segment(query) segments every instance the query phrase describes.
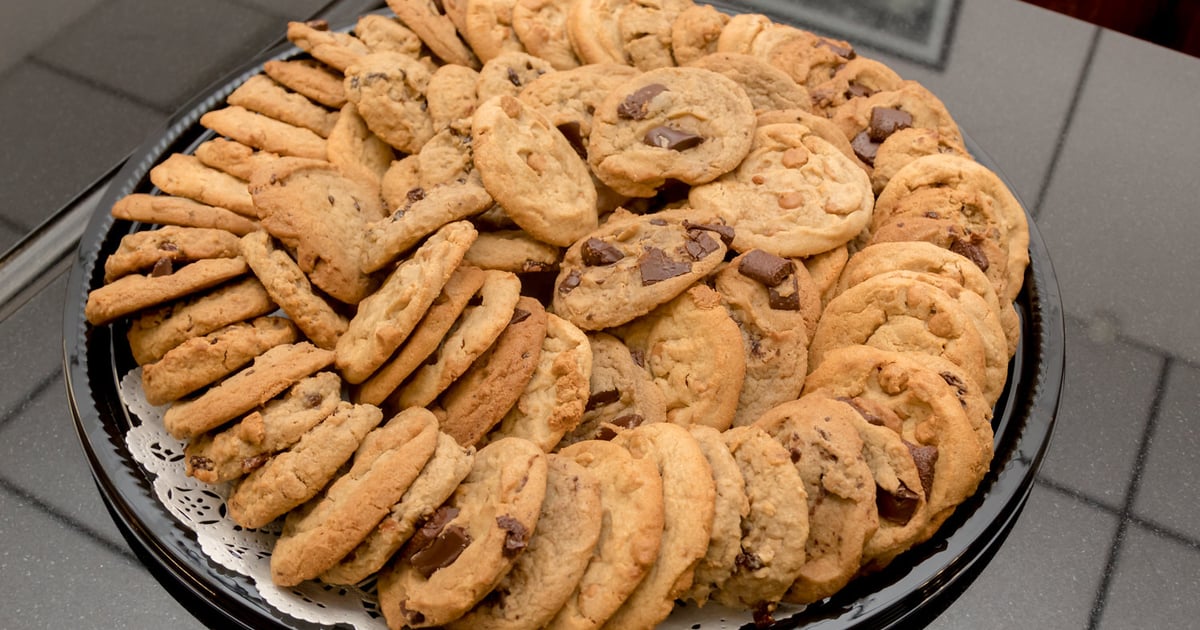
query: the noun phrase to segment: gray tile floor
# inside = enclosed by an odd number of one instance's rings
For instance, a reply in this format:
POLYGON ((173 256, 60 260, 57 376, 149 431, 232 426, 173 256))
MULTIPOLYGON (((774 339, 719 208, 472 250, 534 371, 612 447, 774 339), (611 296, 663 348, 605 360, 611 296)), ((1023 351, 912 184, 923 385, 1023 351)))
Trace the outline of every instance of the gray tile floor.
MULTIPOLYGON (((1200 95, 1200 65, 1061 16, 1007 0, 963 1, 954 51, 940 70, 893 60, 900 73, 925 83, 961 116, 963 126, 995 159, 1036 214, 1058 269, 1067 311, 1068 369, 1056 434, 1028 505, 1003 548, 969 590, 932 625, 936 628, 1188 628, 1200 617, 1200 525, 1195 517, 1200 498, 1200 430, 1194 421, 1200 404, 1200 339, 1194 320, 1197 255, 1191 239, 1200 231, 1200 213, 1170 202, 1195 197, 1197 181, 1181 178, 1141 185, 1155 170, 1129 171, 1129 152, 1193 164, 1200 141, 1194 119, 1162 104, 1200 95), (1137 124, 1115 128, 1108 122, 1138 109, 1137 124), (1134 187, 1161 195, 1128 200, 1122 192, 1134 187), (1126 244, 1129 259, 1100 255, 1126 244)), ((224 65, 277 39, 285 19, 306 15, 323 3, 318 0, 212 0, 197 4, 146 0, 8 0, 0 5, 0 209, 0 252, 136 146, 197 90, 221 76, 224 65), (220 37, 202 37, 180 23, 205 24, 220 37)), ((103 507, 74 434, 60 369, 64 266, 47 276, 47 286, 24 304, 8 304, 0 328, 7 357, 0 366, 0 493, 0 584, 6 592, 0 627, 199 627, 199 623, 167 595, 130 552, 103 507)))

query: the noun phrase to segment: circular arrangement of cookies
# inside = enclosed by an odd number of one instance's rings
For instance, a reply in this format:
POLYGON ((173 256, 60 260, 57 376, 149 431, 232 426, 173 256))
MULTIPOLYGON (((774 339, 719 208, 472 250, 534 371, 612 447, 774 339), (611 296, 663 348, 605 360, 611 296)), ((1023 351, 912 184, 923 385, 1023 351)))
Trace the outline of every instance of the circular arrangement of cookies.
POLYGON ((389 627, 512 628, 651 628, 681 603, 738 608, 769 624, 779 605, 817 603, 930 538, 984 478, 993 454, 992 416, 1020 338, 1015 306, 1029 260, 1026 214, 1000 178, 971 158, 954 121, 936 95, 840 42, 754 14, 729 15, 690 0, 656 3, 603 0, 387 0, 392 13, 364 15, 348 33, 317 23, 290 23, 286 36, 302 53, 270 62, 199 120, 211 133, 193 152, 172 154, 149 172, 155 191, 131 193, 111 207, 114 217, 137 224, 104 263, 104 285, 89 293, 85 313, 91 325, 122 324, 149 403, 165 406, 165 431, 186 442, 186 474, 222 489, 229 518, 246 529, 283 524, 269 564, 277 585, 372 583, 389 627))

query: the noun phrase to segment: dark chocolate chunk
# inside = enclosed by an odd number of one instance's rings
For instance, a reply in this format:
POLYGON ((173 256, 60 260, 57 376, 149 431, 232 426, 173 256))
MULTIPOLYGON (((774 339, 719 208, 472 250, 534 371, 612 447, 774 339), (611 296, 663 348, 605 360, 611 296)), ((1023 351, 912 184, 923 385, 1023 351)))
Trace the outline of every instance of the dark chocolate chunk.
POLYGON ((576 270, 572 270, 560 284, 557 290, 564 295, 580 285, 580 273, 576 270))
POLYGON ((852 47, 829 39, 821 38, 817 45, 819 47, 825 48, 833 52, 840 57, 847 60, 851 60, 856 57, 856 53, 852 47))
POLYGON ((155 263, 150 273, 150 277, 161 277, 171 275, 173 271, 172 261, 168 258, 160 258, 155 263))
POLYGON ((529 530, 520 522, 516 519, 508 515, 503 515, 497 518, 497 525, 505 531, 505 541, 502 550, 502 554, 507 558, 513 558, 527 547, 530 534, 529 530))
POLYGON ((510 82, 517 87, 521 87, 521 80, 519 76, 515 70, 511 67, 507 69, 507 77, 510 82))
POLYGON ((624 254, 613 245, 597 238, 592 237, 585 240, 581 247, 581 252, 583 263, 588 266, 594 266, 611 265, 624 258, 624 254))
POLYGON ((969 240, 965 240, 957 238, 953 238, 950 243, 949 250, 970 260, 985 273, 988 270, 990 263, 982 248, 969 240))
POLYGON ((426 193, 423 188, 419 186, 409 190, 406 195, 408 202, 413 203, 424 199, 426 193))
POLYGON ((430 544, 441 532, 444 527, 459 514, 459 509, 449 506, 441 506, 430 515, 412 537, 409 543, 411 549, 417 550, 430 544))
POLYGON ((648 112, 648 104, 658 94, 667 90, 666 86, 655 83, 641 88, 629 95, 617 108, 618 118, 637 120, 641 120, 645 118, 648 112))
POLYGON ((790 286, 785 287, 791 290, 786 292, 779 287, 768 287, 768 304, 770 308, 776 310, 795 311, 799 311, 801 307, 800 300, 798 281, 794 274, 791 277, 790 286))
POLYGON ((760 569, 764 566, 760 557, 753 553, 742 550, 735 558, 735 564, 739 569, 751 572, 760 569))
POLYGON ((913 120, 911 114, 899 109, 891 108, 876 107, 872 109, 871 116, 867 131, 871 140, 878 143, 882 142, 896 131, 911 127, 913 120))
POLYGON ((643 142, 648 145, 675 151, 681 151, 696 147, 705 140, 702 136, 688 132, 677 130, 667 126, 657 126, 648 131, 644 137, 643 142))
POLYGON ((167 252, 175 252, 179 251, 179 247, 174 243, 169 241, 165 241, 158 245, 159 250, 167 252))
POLYGON ((587 160, 586 142, 582 135, 580 123, 577 121, 570 121, 559 125, 558 124, 557 128, 567 140, 576 153, 583 159, 587 160))
POLYGON ((328 21, 323 19, 315 19, 304 22, 307 26, 315 30, 322 31, 328 31, 330 27, 328 21))
POLYGON ((859 97, 868 97, 876 93, 876 91, 855 82, 850 82, 846 91, 846 97, 847 99, 859 97))
POLYGON ((189 459, 189 463, 192 469, 195 470, 210 471, 214 469, 214 462, 209 458, 201 456, 191 456, 189 459))
POLYGON ((471 543, 471 538, 469 534, 462 526, 452 525, 443 529, 440 534, 427 545, 411 554, 409 560, 414 568, 428 580, 435 572, 452 564, 471 543))
POLYGON ((728 247, 732 245, 735 235, 734 229, 730 226, 722 224, 697 224, 684 220, 683 225, 686 230, 691 231, 699 230, 704 231, 709 231, 718 234, 723 243, 728 247))
POLYGON ((880 518, 899 525, 905 525, 910 521, 915 512, 919 502, 920 496, 901 483, 896 493, 888 492, 877 486, 876 497, 877 510, 880 518))
POLYGON ((645 367, 645 356, 643 351, 631 349, 630 351, 631 359, 640 367, 645 367))
POLYGON ((241 461, 241 470, 243 474, 248 474, 264 465, 269 459, 271 455, 265 454, 260 454, 253 457, 245 458, 241 461))
POLYGON ((531 314, 530 312, 519 308, 515 308, 512 316, 509 323, 511 325, 520 323, 527 319, 531 314))
POLYGON ((685 250, 692 259, 697 261, 701 260, 716 251, 721 249, 716 240, 703 231, 689 231, 685 243, 685 250))
POLYGON ((608 405, 619 400, 621 395, 620 391, 615 389, 597 392, 590 396, 585 407, 585 411, 590 411, 600 407, 608 405))
POLYGON ((926 496, 930 496, 934 480, 934 470, 936 462, 938 458, 938 451, 936 446, 926 445, 918 445, 907 442, 905 442, 913 458, 916 465, 923 489, 926 496))
POLYGON ((794 262, 759 249, 754 249, 746 253, 741 259, 738 266, 738 273, 771 287, 777 286, 789 276, 794 274, 794 262))
POLYGON ((873 165, 875 159, 879 148, 879 143, 872 141, 868 132, 865 130, 855 136, 851 142, 851 146, 855 154, 860 160, 869 165, 873 165))
POLYGON ((649 286, 665 280, 683 275, 691 272, 692 266, 689 261, 674 261, 661 249, 648 246, 638 262, 642 286, 649 286))
POLYGON ((638 414, 626 414, 615 419, 610 423, 616 426, 627 429, 634 428, 644 423, 644 417, 638 414))

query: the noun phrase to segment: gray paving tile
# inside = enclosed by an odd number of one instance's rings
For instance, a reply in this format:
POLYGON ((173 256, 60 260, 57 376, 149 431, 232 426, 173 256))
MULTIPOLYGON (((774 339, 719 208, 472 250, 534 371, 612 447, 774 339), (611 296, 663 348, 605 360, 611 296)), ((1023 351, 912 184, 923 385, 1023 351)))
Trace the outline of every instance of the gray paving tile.
POLYGON ((26 230, 21 226, 11 225, 6 222, 0 222, 0 253, 5 252, 19 242, 20 239, 26 230))
POLYGON ((98 0, 7 0, 0 4, 0 73, 15 65, 27 55, 102 1, 98 0))
POLYGON ((164 120, 161 114, 115 95, 91 87, 39 65, 25 62, 0 77, 0 138, 4 139, 6 150, 0 152, 0 211, 8 221, 27 231, 38 225, 121 160, 164 120))
POLYGON ((1200 616, 1200 598, 1195 597, 1200 591, 1200 546, 1183 544, 1140 527, 1132 527, 1127 534, 1098 626, 1099 630, 1118 630, 1132 628, 1194 628, 1200 616))
POLYGON ((237 4, 248 6, 267 12, 273 15, 289 19, 301 19, 306 18, 327 4, 329 0, 231 0, 237 4))
POLYGON ((131 553, 93 539, 63 520, 0 487, 0 536, 5 542, 0 548, 0 586, 5 594, 2 626, 8 628, 202 628, 200 624, 160 586, 131 553))
MULTIPOLYGON (((67 276, 63 274, 0 324, 0 337, 6 340, 5 356, 10 358, 0 362, 0 381, 9 385, 0 389, 0 420, 7 419, 20 408, 31 403, 36 392, 35 387, 45 388, 56 377, 61 378, 62 358, 62 308, 67 276)), ((60 395, 66 390, 59 388, 60 395)))
POLYGON ((1193 102, 1200 91, 1200 63, 1175 51, 1145 45, 1124 35, 1106 31, 1100 39, 1092 70, 1068 137, 1039 222, 1053 256, 1067 313, 1108 322, 1138 340, 1200 362, 1200 340, 1194 314, 1200 306, 1200 294, 1193 290, 1200 278, 1200 251, 1192 241, 1200 231, 1200 216, 1193 203, 1180 205, 1178 200, 1195 199, 1200 189, 1195 178, 1168 178, 1157 167, 1158 163, 1194 164, 1200 140, 1200 127, 1194 124, 1194 108, 1177 106, 1182 102, 1193 102), (1138 190, 1136 199, 1128 192, 1138 190))
POLYGON ((1193 365, 1177 364, 1170 369, 1157 423, 1140 482, 1141 488, 1134 505, 1136 514, 1200 541, 1200 523, 1196 519, 1196 506, 1200 504, 1200 460, 1195 456, 1200 449, 1200 427, 1196 423, 1197 411, 1200 407, 1200 369, 1193 365))
POLYGON ((942 100, 961 127, 997 164, 1000 171, 1009 179, 1017 195, 1027 204, 1035 204, 1075 87, 1083 65, 1093 29, 1083 23, 1014 0, 964 0, 954 36, 954 49, 941 70, 897 59, 886 60, 905 78, 920 81, 942 100))
POLYGON ((935 630, 1037 628, 1083 628, 1087 626, 1089 612, 1103 573, 1106 557, 1117 526, 1116 516, 1053 490, 1036 485, 1022 514, 1001 549, 967 591, 928 627, 935 630))
POLYGON ((1066 379, 1051 445, 1040 472, 1043 478, 1083 493, 1117 510, 1123 506, 1141 438, 1154 400, 1163 359, 1160 355, 1113 339, 1106 329, 1086 326, 1078 320, 1068 318, 1067 333, 1066 379))
POLYGON ((152 0, 114 0, 97 8, 36 53, 38 58, 81 77, 86 77, 120 93, 133 96, 166 112, 174 111, 198 92, 284 34, 285 19, 267 15, 256 9, 222 0, 208 0, 204 2, 160 2, 152 0))

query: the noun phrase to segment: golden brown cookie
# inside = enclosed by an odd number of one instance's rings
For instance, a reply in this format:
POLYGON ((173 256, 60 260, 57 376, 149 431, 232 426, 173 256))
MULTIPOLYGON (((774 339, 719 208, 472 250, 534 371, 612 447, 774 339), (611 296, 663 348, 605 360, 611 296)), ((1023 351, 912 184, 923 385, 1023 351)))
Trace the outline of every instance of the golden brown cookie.
POLYGON ((148 274, 130 274, 90 291, 85 306, 85 314, 89 322, 94 325, 106 324, 122 317, 217 286, 244 275, 249 269, 243 257, 215 258, 199 260, 184 265, 176 270, 172 270, 170 264, 156 268, 148 274))
POLYGON ((195 200, 201 203, 231 210, 243 216, 253 218, 257 216, 245 182, 223 172, 207 167, 194 155, 174 153, 152 168, 149 175, 152 182, 165 193, 195 200))
POLYGON ((308 129, 323 137, 328 137, 338 117, 337 112, 332 112, 317 104, 302 95, 290 92, 277 82, 265 75, 254 75, 241 84, 227 98, 227 102, 299 127, 308 129))
POLYGON ((259 229, 258 221, 238 214, 230 210, 207 205, 183 197, 134 193, 121 198, 111 208, 112 215, 118 219, 154 224, 221 229, 240 235, 259 229))

